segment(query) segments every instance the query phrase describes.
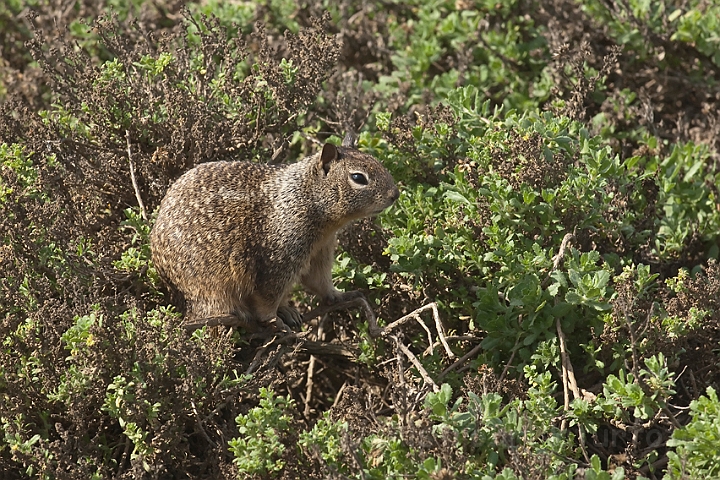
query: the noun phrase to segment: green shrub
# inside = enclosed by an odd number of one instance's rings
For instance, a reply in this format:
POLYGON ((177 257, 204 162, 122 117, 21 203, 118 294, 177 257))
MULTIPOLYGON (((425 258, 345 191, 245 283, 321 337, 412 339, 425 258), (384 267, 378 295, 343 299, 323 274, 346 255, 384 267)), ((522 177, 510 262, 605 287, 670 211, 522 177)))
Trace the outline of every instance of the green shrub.
POLYGON ((229 440, 228 445, 231 452, 235 457, 233 461, 237 468, 239 478, 254 474, 267 475, 281 471, 286 463, 280 458, 287 447, 282 443, 280 436, 288 432, 292 418, 289 414, 294 407, 294 402, 291 398, 283 397, 275 397, 272 391, 260 388, 260 405, 251 409, 247 414, 238 415, 235 420, 237 424, 240 436, 229 440))
POLYGON ((672 438, 666 443, 670 447, 676 447, 676 451, 668 453, 669 463, 668 478, 714 478, 720 474, 720 461, 718 455, 718 445, 720 441, 720 404, 715 389, 708 387, 706 394, 691 402, 690 407, 691 421, 685 426, 673 431, 672 438))

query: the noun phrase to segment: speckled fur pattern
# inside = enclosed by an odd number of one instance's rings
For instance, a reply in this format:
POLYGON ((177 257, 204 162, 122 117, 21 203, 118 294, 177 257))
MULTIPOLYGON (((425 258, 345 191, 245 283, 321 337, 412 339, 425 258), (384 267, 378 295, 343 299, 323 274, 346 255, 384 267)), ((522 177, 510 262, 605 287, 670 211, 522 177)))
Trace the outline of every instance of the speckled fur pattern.
POLYGON ((184 295, 187 307, 186 318, 193 320, 229 314, 264 324, 274 319, 280 307, 284 307, 294 285, 299 282, 311 293, 319 296, 323 302, 330 303, 344 299, 344 294, 333 287, 331 276, 336 240, 336 232, 350 221, 378 213, 392 204, 399 194, 391 175, 376 159, 355 149, 325 144, 322 152, 293 164, 274 166, 242 162, 214 162, 201 164, 187 172, 171 186, 161 204, 157 220, 150 237, 153 261, 160 275, 184 295), (359 171, 368 184, 354 181, 359 171))

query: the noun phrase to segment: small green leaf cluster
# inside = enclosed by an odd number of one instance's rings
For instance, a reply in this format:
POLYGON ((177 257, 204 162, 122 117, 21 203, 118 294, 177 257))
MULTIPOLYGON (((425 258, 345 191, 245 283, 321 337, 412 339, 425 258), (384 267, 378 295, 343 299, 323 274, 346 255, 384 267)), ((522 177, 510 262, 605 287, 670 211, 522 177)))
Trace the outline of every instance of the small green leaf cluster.
POLYGON ((281 471, 286 464, 281 458, 286 447, 280 440, 282 435, 286 434, 290 428, 292 418, 290 414, 295 404, 290 397, 276 396, 272 391, 265 388, 260 388, 260 405, 253 408, 246 414, 240 414, 235 419, 240 435, 227 441, 229 448, 234 457, 233 462, 237 469, 239 478, 244 478, 248 475, 266 475, 281 471))
MULTIPOLYGON (((526 400, 516 399, 506 403, 498 393, 479 395, 471 392, 454 400, 452 388, 444 383, 438 392, 428 394, 424 401, 427 417, 414 419, 416 430, 397 436, 392 433, 403 429, 396 418, 388 419, 381 432, 356 439, 358 447, 353 451, 354 459, 362 465, 362 474, 350 468, 347 449, 343 455, 336 445, 343 440, 353 443, 347 425, 342 422, 332 422, 326 417, 319 421, 311 431, 301 434, 301 447, 321 454, 333 471, 354 478, 384 479, 412 477, 430 479, 452 470, 456 478, 509 479, 524 478, 527 472, 521 470, 517 461, 521 456, 533 457, 533 473, 543 478, 556 479, 572 479, 578 473, 576 463, 567 460, 578 453, 572 449, 572 436, 548 424, 548 418, 562 415, 562 407, 552 398, 557 386, 548 373, 538 374, 533 368, 527 367, 526 374, 531 386, 526 400), (415 435, 429 435, 435 440, 425 439, 425 447, 420 439, 412 440, 415 435), (449 449, 440 456, 436 449, 440 444, 449 449)), ((602 474, 609 475, 600 467, 599 459, 594 458, 590 467, 596 478, 605 478, 602 474)), ((615 478, 624 478, 622 469, 618 469, 615 478)))
MULTIPOLYGON (((16 178, 19 186, 22 190, 18 192, 19 196, 27 198, 35 198, 42 193, 36 187, 37 177, 37 171, 33 166, 32 153, 27 152, 23 145, 0 143, 0 166, 3 170, 3 174, 7 171, 11 171, 16 178)), ((8 185, 0 184, 0 202, 5 202, 13 191, 8 185)), ((53 159, 48 157, 47 161, 52 163, 53 159)))
POLYGON ((350 470, 348 465, 344 463, 344 455, 341 443, 343 439, 348 433, 348 423, 345 421, 332 421, 330 417, 330 412, 325 412, 321 418, 316 422, 312 429, 301 432, 298 439, 298 444, 308 457, 319 455, 329 468, 340 474, 347 474, 350 470))
POLYGON ((380 294, 387 289, 387 273, 374 270, 372 266, 368 265, 363 265, 358 262, 351 256, 345 252, 341 252, 337 257, 333 267, 333 278, 337 285, 342 290, 348 290, 354 288, 358 288, 372 291, 373 295, 380 294))
MULTIPOLYGON (((643 425, 649 420, 654 421, 660 411, 667 408, 667 402, 676 393, 674 375, 668 370, 665 357, 662 353, 645 359, 646 368, 639 368, 637 374, 627 372, 622 368, 617 375, 609 374, 605 380, 602 394, 597 397, 592 404, 583 399, 575 399, 572 404, 572 417, 585 428, 592 433, 597 433, 597 420, 609 420, 618 421, 626 425, 643 425)), ((644 425, 648 429, 653 425, 644 425)))
POLYGON ((691 402, 690 407, 691 420, 687 425, 674 431, 667 445, 677 449, 673 452, 669 452, 668 477, 672 479, 689 478, 717 478, 720 474, 720 457, 718 457, 718 446, 720 442, 720 402, 714 388, 708 386, 706 394, 691 402))
POLYGON ((669 19, 673 21, 678 20, 676 32, 671 36, 671 40, 676 40, 691 44, 697 48, 700 52, 712 59, 713 63, 720 68, 720 49, 717 34, 720 28, 720 6, 709 4, 705 5, 699 2, 692 2, 691 7, 685 11, 678 9, 670 14, 669 19))
POLYGON ((124 250, 119 259, 114 261, 113 265, 116 269, 127 272, 135 272, 146 275, 148 282, 152 285, 159 285, 159 278, 157 272, 151 260, 151 253, 149 237, 154 217, 146 221, 142 216, 139 208, 134 207, 125 210, 126 220, 121 223, 121 228, 131 231, 132 235, 130 240, 131 246, 124 250))

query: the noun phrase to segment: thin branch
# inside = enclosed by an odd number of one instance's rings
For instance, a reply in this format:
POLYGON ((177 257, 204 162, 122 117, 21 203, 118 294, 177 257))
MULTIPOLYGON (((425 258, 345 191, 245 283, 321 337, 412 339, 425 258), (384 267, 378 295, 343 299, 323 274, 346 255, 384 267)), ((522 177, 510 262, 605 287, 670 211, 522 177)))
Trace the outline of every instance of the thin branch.
POLYGON ((335 407, 339 402, 344 392, 348 385, 349 384, 346 380, 338 391, 331 407, 331 409, 335 407))
POLYGON ((203 428, 201 420, 195 404, 193 400, 191 400, 191 406, 196 419, 196 422, 199 429, 201 435, 213 448, 217 448, 218 445, 212 440, 210 438, 204 428, 203 428))
POLYGON ((310 355, 307 377, 306 388, 304 415, 304 416, 309 419, 311 411, 310 404, 312 397, 313 383, 313 379, 315 368, 316 359, 315 355, 310 355))
MULTIPOLYGON (((466 335, 453 335, 445 337, 447 342, 459 342, 466 341, 479 342, 483 340, 482 338, 476 336, 466 335)), ((429 345, 423 353, 423 355, 427 355, 431 352, 431 348, 429 345)), ((442 344, 440 340, 439 340, 433 343, 432 348, 434 348, 442 344)))
POLYGON ((575 237, 575 233, 567 233, 563 238, 558 252, 553 258, 553 265, 551 269, 548 273, 546 277, 541 284, 542 288, 546 288, 548 285, 551 278, 552 273, 559 268, 560 264, 563 260, 566 253, 566 250, 570 243, 575 237))
POLYGON ((205 327, 225 326, 237 328, 249 328, 251 323, 242 321, 235 315, 222 315, 220 316, 210 317, 199 319, 192 323, 183 324, 183 327, 190 332, 205 327))
MULTIPOLYGON (((436 328, 439 340, 444 347, 448 357, 452 359, 455 358, 455 354, 451 351, 444 334, 444 329, 440 320, 436 302, 431 302, 396 320, 380 330, 378 336, 383 336, 387 335, 396 327, 412 319, 416 320, 429 334, 429 330, 424 322, 419 315, 427 310, 432 310, 434 319, 436 324, 436 328)), ((432 339, 429 339, 430 345, 433 345, 432 339)))
POLYGON ((148 221, 148 217, 142 198, 135 174, 135 170, 132 158, 131 147, 130 135, 129 130, 125 129, 126 134, 127 152, 131 179, 135 194, 142 216, 145 221, 148 221))
MULTIPOLYGON (((263 362, 263 355, 267 352, 270 347, 275 346, 279 347, 275 351, 275 356, 280 355, 284 352, 284 345, 275 345, 276 343, 277 337, 274 338, 262 346, 258 348, 252 362, 244 374, 250 374, 260 367, 263 362)), ((265 366, 273 362, 269 355, 265 362, 265 366)))
POLYGON ((557 329, 560 345, 561 362, 563 369, 567 371, 567 375, 568 385, 573 394, 574 398, 583 398, 581 393, 578 387, 573 367, 570 360, 566 345, 566 338, 564 333, 562 330, 559 317, 556 321, 556 331, 557 329))
POLYGON ((440 320, 439 314, 436 302, 431 302, 432 307, 433 317, 435 321, 437 333, 439 338, 445 349, 447 354, 450 359, 455 359, 455 354, 451 351, 444 334, 444 328, 440 320))
POLYGON ((514 359, 514 357, 520 345, 520 335, 518 335, 515 343, 511 352, 511 355, 502 372, 498 380, 498 383, 502 383, 514 359))
POLYGON ((444 370, 438 377, 438 381, 442 381, 443 378, 449 373, 463 364, 469 359, 475 356, 482 348, 482 344, 478 344, 466 354, 444 370))
MULTIPOLYGON (((556 328, 558 335, 560 346, 560 351, 563 381, 564 397, 565 401, 564 408, 566 412, 569 410, 570 404, 568 389, 572 391, 575 399, 583 398, 581 393, 578 387, 573 367, 570 361, 566 346, 566 338, 561 326, 560 317, 556 321, 556 328)), ((578 429, 580 441, 580 446, 586 461, 590 463, 590 458, 587 452, 586 445, 585 431, 582 424, 578 424, 578 429)), ((565 430, 567 419, 563 418, 561 426, 561 430, 565 430)))
MULTIPOLYGON (((314 370, 315 371, 316 356, 311 354, 309 360, 307 378, 304 413, 305 417, 309 419, 310 413, 310 404, 312 397, 314 370)), ((323 339, 323 331, 324 325, 322 321, 321 321, 318 327, 316 338, 320 341, 323 339)))
POLYGON ((440 389, 439 387, 431 377, 413 353, 395 336, 390 336, 394 341, 396 345, 402 352, 411 362, 419 372, 425 383, 431 386, 434 392, 438 392, 440 389))

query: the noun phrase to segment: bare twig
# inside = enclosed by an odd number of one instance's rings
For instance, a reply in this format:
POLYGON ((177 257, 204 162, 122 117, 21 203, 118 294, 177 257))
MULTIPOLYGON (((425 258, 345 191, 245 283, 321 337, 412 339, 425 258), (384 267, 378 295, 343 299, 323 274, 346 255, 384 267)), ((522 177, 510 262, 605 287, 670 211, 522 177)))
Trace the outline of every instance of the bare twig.
POLYGON ((249 322, 242 321, 235 315, 222 315, 220 316, 210 317, 199 319, 192 323, 183 324, 183 326, 186 330, 191 331, 197 330, 206 326, 210 327, 219 326, 225 326, 237 328, 249 328, 250 326, 249 322))
POLYGON ((346 380, 338 391, 331 407, 331 409, 335 407, 339 402, 341 398, 341 397, 348 385, 349 384, 346 380))
POLYGON ((217 444, 212 440, 210 438, 203 427, 200 417, 195 404, 193 400, 191 400, 191 404, 193 412, 195 416, 197 425, 199 429, 201 435, 213 448, 217 448, 217 444))
POLYGON ((304 416, 309 419, 311 411, 310 404, 312 398, 313 382, 313 378, 315 367, 316 359, 315 355, 310 355, 308 367, 306 390, 305 401, 304 416))
MULTIPOLYGON (((450 349, 444 334, 444 330, 442 326, 437 308, 437 304, 435 302, 431 302, 396 320, 380 330, 378 336, 384 336, 389 334, 391 330, 404 323, 412 319, 416 320, 429 334, 429 330, 426 325, 421 319, 420 314, 427 310, 432 310, 434 320, 435 320, 438 337, 444 347, 449 358, 454 359, 455 355, 450 349)), ((430 338, 430 345, 434 344, 430 338)))
POLYGON ((511 352, 511 355, 502 372, 498 380, 498 383, 502 383, 514 359, 514 357, 520 345, 520 335, 518 335, 515 343, 511 352))
POLYGON ((440 389, 438 385, 434 381, 413 353, 395 336, 391 336, 390 338, 393 339, 396 345, 402 352, 411 362, 415 367, 418 371, 426 384, 431 386, 434 392, 438 392, 440 389))
POLYGON ((148 218, 147 213, 144 205, 136 177, 134 165, 132 158, 131 147, 130 135, 129 130, 125 129, 126 134, 127 152, 131 179, 135 194, 143 219, 147 222, 148 218))
MULTIPOLYGON (((307 380, 305 402, 304 414, 307 419, 310 415, 310 404, 312 397, 313 381, 316 359, 316 355, 310 355, 308 367, 307 380)), ((323 333, 324 323, 321 321, 318 327, 316 338, 320 341, 323 339, 323 333)))
MULTIPOLYGON (((293 337, 301 341, 297 348, 303 352, 318 356, 330 356, 341 357, 352 361, 357 359, 358 355, 357 351, 344 345, 337 343, 318 342, 307 340, 300 336, 293 337)), ((280 337, 277 341, 285 341, 285 337, 280 337)))
POLYGON ((559 339, 562 368, 567 371, 568 386, 573 393, 574 398, 583 398, 583 397, 578 387, 573 367, 570 360, 566 345, 566 338, 564 333, 562 330, 559 317, 556 321, 556 330, 557 330, 559 339))
POLYGON ((276 344, 277 337, 274 338, 262 346, 258 348, 252 362, 248 368, 245 373, 250 374, 260 367, 261 364, 265 363, 265 365, 272 363, 274 358, 284 353, 284 346, 276 344), (270 356, 263 362, 263 357, 265 353, 271 346, 277 346, 274 353, 274 357, 270 356))
POLYGON ((560 264, 563 260, 566 253, 566 250, 570 243, 575 237, 575 232, 565 234, 562 241, 558 252, 553 258, 553 265, 551 269, 548 273, 546 277, 541 284, 542 288, 546 288, 548 285, 551 278, 552 273, 559 268, 560 264))
POLYGON ((440 381, 449 373, 463 364, 469 359, 475 356, 479 352, 483 345, 478 344, 466 354, 444 370, 438 377, 438 381, 440 381))
MULTIPOLYGON (((566 412, 569 410, 570 404, 568 389, 572 392, 575 399, 583 397, 578 387, 573 367, 570 361, 566 346, 566 338, 561 326, 560 318, 556 318, 556 328, 559 340, 564 394, 564 409, 566 412)), ((586 461, 590 463, 590 458, 587 452, 586 445, 585 431, 582 424, 578 424, 578 429, 580 441, 580 446, 586 461)), ((563 418, 561 425, 561 430, 565 430, 567 426, 567 419, 563 418)))
MULTIPOLYGON (((569 411, 570 399, 569 387, 568 372, 565 364, 564 351, 565 346, 564 344, 564 340, 560 340, 561 358, 561 365, 562 379, 563 389, 564 407, 564 411, 569 411)), ((567 419, 563 418, 560 429, 563 431, 567 428, 567 419)), ((559 326, 557 326, 558 331, 561 331, 559 326)))
POLYGON ((455 354, 451 351, 444 334, 444 328, 440 320, 439 314, 436 303, 433 302, 429 305, 432 305, 433 319, 434 317, 437 333, 439 338, 444 347, 449 358, 451 359, 455 358, 455 354))

